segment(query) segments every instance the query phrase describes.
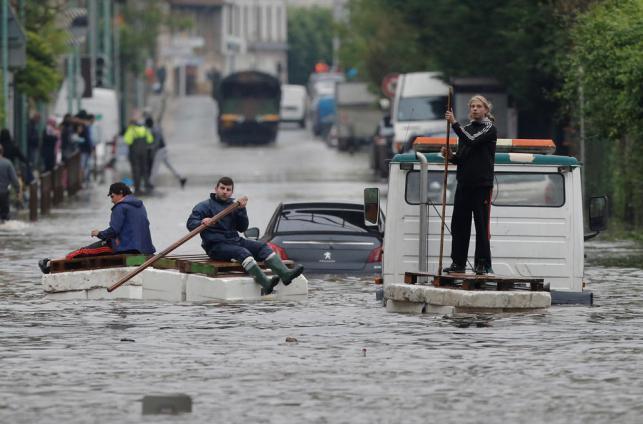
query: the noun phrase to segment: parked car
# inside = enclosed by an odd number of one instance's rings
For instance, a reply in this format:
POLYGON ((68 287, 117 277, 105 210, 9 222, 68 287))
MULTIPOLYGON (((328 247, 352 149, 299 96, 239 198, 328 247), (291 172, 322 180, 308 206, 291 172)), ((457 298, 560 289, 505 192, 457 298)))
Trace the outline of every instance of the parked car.
POLYGON ((393 150, 393 145, 394 129, 392 125, 390 116, 386 115, 379 122, 372 140, 370 159, 371 167, 376 175, 383 177, 388 177, 388 164, 394 155, 393 150))
POLYGON ((307 97, 306 88, 302 85, 293 85, 286 84, 282 85, 282 92, 280 112, 280 120, 283 122, 297 122, 301 128, 305 128, 305 123, 307 111, 306 108, 307 97))
MULTIPOLYGON (((381 272, 382 248, 384 217, 380 209, 380 223, 376 226, 366 226, 364 218, 364 205, 359 203, 335 202, 304 202, 300 203, 285 203, 279 204, 260 240, 267 242, 271 248, 285 260, 289 259, 304 265, 306 274, 322 274, 329 273, 372 274, 381 272)), ((259 238, 259 228, 251 228, 244 234, 249 238, 259 238)))

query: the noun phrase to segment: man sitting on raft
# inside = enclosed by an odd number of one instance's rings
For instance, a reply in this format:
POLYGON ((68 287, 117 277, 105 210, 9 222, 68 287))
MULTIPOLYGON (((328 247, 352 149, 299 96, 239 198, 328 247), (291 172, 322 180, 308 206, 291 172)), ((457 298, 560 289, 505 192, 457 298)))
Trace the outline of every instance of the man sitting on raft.
MULTIPOLYGON (((249 222, 245 206, 249 200, 245 195, 237 199, 240 207, 200 233, 203 248, 210 258, 217 260, 235 260, 241 263, 244 268, 262 288, 262 294, 270 294, 281 279, 284 285, 288 285, 295 278, 303 272, 303 265, 297 265, 291 270, 285 266, 278 255, 265 243, 240 237, 239 233, 247 230, 249 222), (269 279, 257 264, 256 260, 265 262, 277 276, 269 279)), ((191 231, 202 224, 209 225, 214 216, 234 203, 232 196, 234 189, 234 181, 228 177, 222 177, 218 181, 210 198, 201 202, 195 206, 187 221, 187 228, 191 231)))
MULTIPOLYGON (((143 254, 153 254, 156 250, 152 242, 147 213, 142 201, 133 196, 131 190, 125 183, 117 182, 110 186, 108 194, 113 204, 109 227, 101 231, 95 229, 91 231, 91 236, 99 238, 99 241, 79 249, 68 254, 65 259, 69 260, 78 257, 96 256, 110 254, 138 253, 143 254)), ((41 270, 45 274, 50 272, 49 257, 37 262, 41 270)))

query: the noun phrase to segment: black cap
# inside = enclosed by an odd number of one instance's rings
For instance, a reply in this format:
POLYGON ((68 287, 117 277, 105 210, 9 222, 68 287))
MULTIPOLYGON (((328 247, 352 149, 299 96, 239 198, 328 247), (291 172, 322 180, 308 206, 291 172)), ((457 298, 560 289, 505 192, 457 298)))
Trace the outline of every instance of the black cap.
POLYGON ((112 184, 111 184, 109 189, 108 196, 111 196, 112 194, 127 195, 132 194, 131 190, 128 185, 122 182, 117 182, 112 184))

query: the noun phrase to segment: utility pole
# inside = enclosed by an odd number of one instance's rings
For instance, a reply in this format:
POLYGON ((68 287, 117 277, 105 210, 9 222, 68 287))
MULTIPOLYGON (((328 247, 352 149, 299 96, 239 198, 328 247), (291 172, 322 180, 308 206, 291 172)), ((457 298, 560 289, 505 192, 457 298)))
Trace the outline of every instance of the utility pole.
POLYGON ((583 76, 583 68, 579 66, 579 76, 580 74, 578 90, 579 112, 579 123, 580 141, 579 152, 580 160, 582 164, 581 169, 581 178, 582 194, 584 200, 585 198, 585 170, 586 166, 585 159, 585 141, 586 135, 585 131, 584 108, 585 103, 584 99, 583 76))
MULTIPOLYGON (((27 139, 28 102, 27 95, 18 92, 14 84, 15 96, 16 100, 19 102, 17 112, 18 120, 13 122, 17 125, 14 129, 14 135, 17 135, 19 144, 23 152, 28 152, 27 139)), ((22 25, 25 26, 25 0, 20 0, 18 4, 19 10, 19 18, 22 25)), ((44 118, 41 114, 41 120, 44 118)), ((34 159, 37 163, 38 159, 34 159)))
POLYGON ((9 87, 8 80, 8 25, 9 21, 8 6, 8 0, 2 0, 1 9, 1 32, 0 37, 1 44, 0 48, 2 52, 2 79, 3 112, 4 114, 3 125, 4 129, 9 127, 8 111, 9 107, 8 96, 9 87))
POLYGON ((90 72, 92 83, 95 83, 96 79, 95 75, 97 52, 97 41, 99 30, 97 23, 97 0, 87 0, 87 6, 89 18, 88 41, 90 72))
POLYGON ((105 59, 104 65, 104 78, 106 86, 111 86, 112 80, 110 69, 111 69, 112 59, 112 19, 111 0, 102 0, 103 12, 102 10, 103 20, 103 30, 102 34, 103 38, 103 55, 105 59))

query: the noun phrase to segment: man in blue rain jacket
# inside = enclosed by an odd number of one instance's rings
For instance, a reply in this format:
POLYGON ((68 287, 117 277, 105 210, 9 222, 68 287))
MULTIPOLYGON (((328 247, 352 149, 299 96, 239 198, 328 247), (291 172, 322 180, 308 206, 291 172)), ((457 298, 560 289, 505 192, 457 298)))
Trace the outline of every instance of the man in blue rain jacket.
POLYGON ((261 287, 264 294, 270 294, 281 279, 284 285, 288 285, 295 278, 303 272, 303 265, 297 265, 291 270, 284 265, 280 258, 266 243, 247 239, 240 237, 239 233, 247 230, 249 222, 245 207, 248 201, 247 196, 242 196, 237 201, 241 206, 214 224, 211 218, 236 202, 232 197, 234 189, 234 181, 229 177, 222 177, 218 181, 214 191, 207 200, 202 201, 194 207, 187 221, 187 228, 191 231, 203 224, 209 226, 200 233, 202 240, 202 246, 210 258, 217 260, 235 260, 241 263, 243 267, 261 287), (257 264, 256 260, 264 261, 278 277, 268 278, 257 264))
MULTIPOLYGON (((151 237, 147 213, 142 201, 133 196, 131 190, 125 183, 118 182, 111 185, 108 194, 113 204, 109 227, 101 231, 95 229, 91 231, 91 236, 99 238, 99 241, 69 253, 64 259, 69 260, 79 257, 95 256, 118 253, 130 253, 153 254, 155 250, 151 237)), ((50 273, 50 258, 44 258, 37 263, 43 273, 50 273)))

